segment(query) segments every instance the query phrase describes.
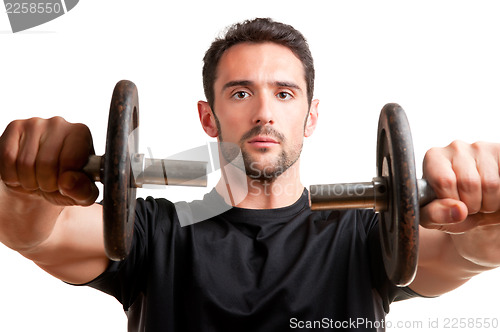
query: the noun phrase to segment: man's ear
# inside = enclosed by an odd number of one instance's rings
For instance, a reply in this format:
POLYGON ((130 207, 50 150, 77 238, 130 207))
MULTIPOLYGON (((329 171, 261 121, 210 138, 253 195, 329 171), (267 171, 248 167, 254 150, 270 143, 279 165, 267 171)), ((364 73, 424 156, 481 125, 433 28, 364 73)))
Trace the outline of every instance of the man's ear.
POLYGON ((198 110, 200 122, 205 132, 211 137, 216 137, 218 136, 218 132, 214 115, 211 108, 207 102, 203 101, 199 101, 197 105, 198 106, 198 110))
POLYGON ((320 100, 316 99, 312 100, 307 119, 305 124, 304 131, 304 136, 307 137, 311 136, 314 131, 316 127, 318 118, 318 113, 319 101, 320 100))

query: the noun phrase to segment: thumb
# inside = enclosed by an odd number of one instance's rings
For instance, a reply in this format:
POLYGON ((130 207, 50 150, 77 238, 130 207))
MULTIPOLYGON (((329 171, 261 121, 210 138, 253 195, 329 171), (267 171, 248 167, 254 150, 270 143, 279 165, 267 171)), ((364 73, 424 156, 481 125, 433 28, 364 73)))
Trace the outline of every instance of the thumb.
POLYGON ((420 225, 427 228, 437 229, 441 229, 444 227, 457 225, 464 221, 468 215, 468 211, 467 207, 463 202, 449 198, 444 199, 437 199, 428 204, 420 209, 420 225))
POLYGON ((78 205, 87 206, 93 204, 97 198, 99 192, 95 184, 85 173, 74 171, 67 171, 60 174, 58 184, 60 189, 59 190, 62 195, 67 197, 71 199, 78 205))

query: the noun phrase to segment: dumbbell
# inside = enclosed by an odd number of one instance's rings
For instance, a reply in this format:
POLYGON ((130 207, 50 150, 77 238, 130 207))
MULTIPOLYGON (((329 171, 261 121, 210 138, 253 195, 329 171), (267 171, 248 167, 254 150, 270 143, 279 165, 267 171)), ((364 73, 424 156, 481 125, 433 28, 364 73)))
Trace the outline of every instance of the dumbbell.
POLYGON ((207 162, 152 159, 144 158, 143 154, 137 153, 139 116, 138 93, 135 83, 124 80, 117 83, 114 89, 111 102, 108 123, 105 153, 103 156, 90 156, 87 164, 83 167, 83 171, 93 180, 103 183, 103 213, 104 243, 107 257, 113 260, 123 260, 129 253, 132 240, 135 215, 136 189, 148 184, 167 185, 207 186, 207 162))
POLYGON ((391 103, 384 106, 380 114, 378 127, 376 165, 377 171, 376 176, 373 180, 368 182, 315 185, 310 186, 310 199, 311 209, 316 210, 334 209, 338 210, 351 209, 372 209, 378 212, 381 245, 383 261, 388 278, 396 285, 402 287, 411 283, 415 277, 418 258, 419 208, 435 199, 436 195, 426 180, 416 178, 414 153, 410 127, 404 110, 397 104, 391 103))

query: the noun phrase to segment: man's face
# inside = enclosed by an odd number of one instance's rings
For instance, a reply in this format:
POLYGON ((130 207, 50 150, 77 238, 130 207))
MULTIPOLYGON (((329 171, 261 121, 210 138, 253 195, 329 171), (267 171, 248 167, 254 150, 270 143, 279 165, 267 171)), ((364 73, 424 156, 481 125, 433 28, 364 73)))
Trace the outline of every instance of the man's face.
POLYGON ((286 47, 271 43, 262 43, 258 44, 242 43, 229 48, 221 58, 217 70, 217 76, 214 86, 215 93, 214 110, 219 141, 235 143, 241 148, 247 173, 250 177, 265 181, 272 181, 296 162, 299 158, 307 125, 309 109, 306 84, 303 66, 299 59, 286 47))

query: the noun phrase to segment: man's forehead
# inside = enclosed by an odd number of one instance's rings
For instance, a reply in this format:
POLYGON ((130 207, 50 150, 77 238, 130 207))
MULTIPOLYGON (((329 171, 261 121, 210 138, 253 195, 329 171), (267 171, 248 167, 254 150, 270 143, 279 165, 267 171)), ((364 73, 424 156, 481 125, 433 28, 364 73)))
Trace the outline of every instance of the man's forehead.
POLYGON ((289 82, 305 89, 306 84, 305 77, 305 71, 302 63, 290 49, 284 46, 274 43, 266 42, 264 43, 241 43, 234 46, 225 51, 220 60, 217 67, 215 85, 220 90, 232 82, 245 81, 256 83, 269 82, 289 82))

